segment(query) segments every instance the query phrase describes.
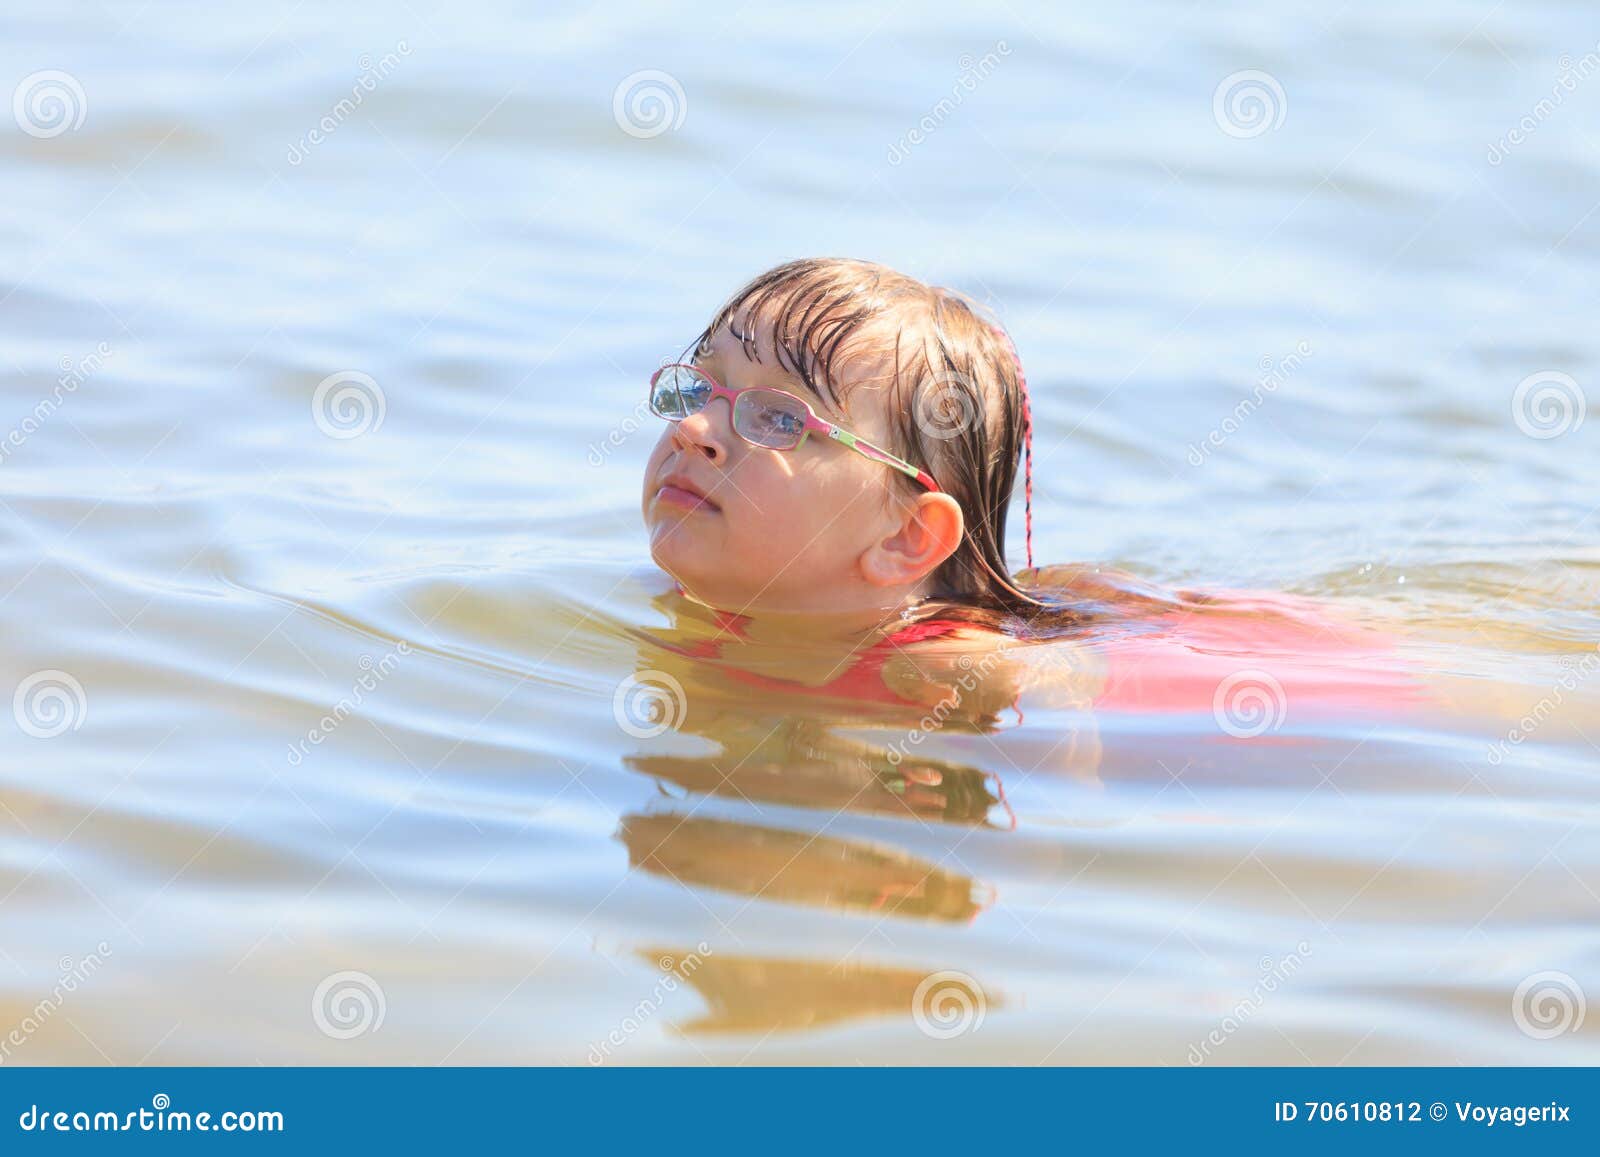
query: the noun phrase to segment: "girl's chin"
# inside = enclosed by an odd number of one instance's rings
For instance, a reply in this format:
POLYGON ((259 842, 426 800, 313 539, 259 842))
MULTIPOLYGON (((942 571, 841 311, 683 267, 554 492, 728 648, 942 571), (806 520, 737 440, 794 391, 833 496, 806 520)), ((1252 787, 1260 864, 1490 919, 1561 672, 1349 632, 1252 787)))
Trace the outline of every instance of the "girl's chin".
POLYGON ((701 528, 703 520, 690 516, 685 518, 678 512, 671 512, 664 515, 657 515, 651 518, 648 525, 652 552, 693 550, 702 555, 707 549, 707 536, 701 528))
POLYGON ((693 586, 698 572, 704 568, 712 556, 705 543, 695 541, 696 537, 677 524, 669 522, 655 525, 651 530, 650 553, 655 563, 685 586, 693 586))

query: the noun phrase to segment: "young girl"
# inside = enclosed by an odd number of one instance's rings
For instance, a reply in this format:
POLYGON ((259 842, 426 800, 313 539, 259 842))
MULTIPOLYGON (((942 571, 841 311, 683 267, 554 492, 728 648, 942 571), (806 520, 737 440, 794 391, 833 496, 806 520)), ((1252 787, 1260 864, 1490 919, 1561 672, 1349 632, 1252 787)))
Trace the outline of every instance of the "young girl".
MULTIPOLYGON (((1091 568, 1032 569, 1032 404, 1020 361, 1007 334, 964 296, 862 260, 806 259, 764 272, 732 296, 680 359, 651 377, 650 405, 667 423, 645 469, 643 507, 653 557, 700 612, 685 609, 679 655, 718 661, 745 687, 923 708, 946 701, 952 680, 967 682, 976 664, 1020 641, 1093 639, 1049 672, 1087 706, 1133 710, 1221 711, 1218 695, 1238 693, 1244 673, 1245 713, 1286 709, 1292 691, 1304 707, 1393 706, 1415 690, 1403 675, 1369 661, 1390 648, 1382 637, 1333 621, 1306 601, 1262 595, 1243 601, 1183 592, 1168 594, 1091 568), (1008 509, 1022 467, 1027 573, 1013 575, 1004 554, 1008 509)), ((987 696, 1032 682, 1008 662, 1004 679, 981 667, 987 696)))
POLYGON ((724 305, 681 360, 652 378, 651 409, 669 421, 645 471, 644 510, 654 558, 693 600, 751 617, 821 617, 832 631, 900 624, 936 610, 994 629, 1009 620, 1071 619, 1071 609, 1021 591, 1010 575, 1003 551, 1008 506, 1030 420, 1026 389, 1008 339, 963 297, 867 262, 813 258, 782 265, 756 278, 724 305))

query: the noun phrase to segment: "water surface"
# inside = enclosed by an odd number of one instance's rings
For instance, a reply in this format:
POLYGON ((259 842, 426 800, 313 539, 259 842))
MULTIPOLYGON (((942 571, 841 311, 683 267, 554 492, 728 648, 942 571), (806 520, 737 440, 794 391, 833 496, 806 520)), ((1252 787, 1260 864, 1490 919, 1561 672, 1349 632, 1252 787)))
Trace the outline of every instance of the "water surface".
MULTIPOLYGON (((1168 5, 977 13, 962 5, 754 10, 706 26, 649 5, 554 10, 413 0, 408 5, 98 6, 10 5, 0 55, 6 89, 44 71, 64 103, 0 123, 8 212, 0 223, 0 693, 18 695, 0 754, 0 1029, 5 1063, 1383 1063, 1596 1063, 1600 966, 1600 536, 1595 493, 1600 191, 1600 27, 1584 4, 1168 5), (761 692, 672 650, 700 628, 649 560, 638 512, 639 475, 656 432, 640 408, 644 378, 748 275, 804 254, 862 255, 973 293, 1011 326, 1036 391, 1036 555, 1121 569, 1163 589, 1291 591, 1394 641, 1387 655, 1319 664, 1366 697, 1288 693, 1259 734, 1188 701, 1111 707, 1043 683, 904 745, 920 714, 761 692), (1396 669, 1430 696, 1426 711, 1370 691, 1396 669), (1230 106, 1224 80, 1243 72, 1266 107, 1230 106)), ((1114 632, 1089 632, 1030 666, 1081 672, 1115 652, 1114 632)))

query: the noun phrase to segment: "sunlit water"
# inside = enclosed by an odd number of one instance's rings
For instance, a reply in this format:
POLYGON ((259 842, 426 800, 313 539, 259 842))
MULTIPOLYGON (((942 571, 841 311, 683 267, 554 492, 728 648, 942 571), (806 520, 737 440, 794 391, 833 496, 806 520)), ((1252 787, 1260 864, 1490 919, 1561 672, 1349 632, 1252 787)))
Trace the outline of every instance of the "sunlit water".
POLYGON ((67 111, 25 108, 0 126, 7 212, 1 220, 0 693, 17 696, 0 751, 0 1042, 4 1063, 433 1062, 1595 1063, 1600 983, 1600 524, 1596 521, 1600 308, 1600 28, 1587 4, 1142 5, 982 16, 966 5, 745 11, 708 27, 634 4, 531 16, 516 4, 8 6, 0 52, 5 90, 50 69, 67 111), (639 473, 656 432, 638 408, 643 378, 743 279, 782 258, 831 253, 870 257, 987 300, 1014 331, 1037 395, 1036 555, 1121 569, 1161 588, 1293 592, 1388 643, 1307 655, 1252 617, 1239 647, 1174 638, 1138 671, 1167 690, 1094 691, 1140 623, 1094 626, 1023 665, 1036 676, 1014 703, 978 704, 906 746, 922 712, 750 688, 725 668, 801 669, 756 643, 715 663, 680 653, 707 625, 650 563, 638 514, 639 473), (1248 713, 1214 710, 1210 690, 1234 670, 1288 672, 1248 713), (613 94, 643 70, 663 70, 664 111, 613 94), (1215 98, 1224 78, 1249 69, 1266 109, 1215 98), (683 689, 653 703, 630 679, 683 689))

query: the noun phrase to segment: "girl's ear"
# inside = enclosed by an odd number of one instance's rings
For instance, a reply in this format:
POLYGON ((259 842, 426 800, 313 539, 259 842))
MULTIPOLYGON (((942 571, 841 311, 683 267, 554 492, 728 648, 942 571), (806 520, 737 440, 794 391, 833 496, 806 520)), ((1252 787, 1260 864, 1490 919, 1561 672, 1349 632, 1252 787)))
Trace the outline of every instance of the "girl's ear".
POLYGON ((873 543, 860 557, 862 575, 870 584, 886 587, 913 585, 934 571, 959 548, 964 532, 964 518, 959 504, 949 494, 928 492, 918 496, 898 527, 887 536, 873 543))

